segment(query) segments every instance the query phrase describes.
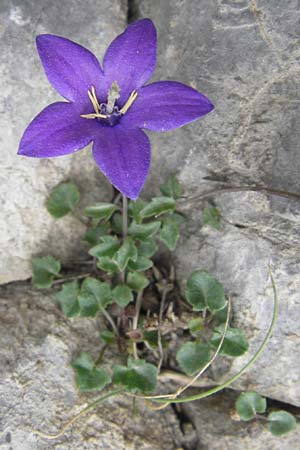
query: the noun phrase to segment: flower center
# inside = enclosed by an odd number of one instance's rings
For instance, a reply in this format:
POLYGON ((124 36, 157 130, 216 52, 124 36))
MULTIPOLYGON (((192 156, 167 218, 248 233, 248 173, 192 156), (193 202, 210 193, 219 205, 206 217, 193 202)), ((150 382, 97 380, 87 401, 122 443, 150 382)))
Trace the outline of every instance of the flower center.
POLYGON ((103 125, 109 126, 113 126, 117 124, 122 116, 126 113, 131 106, 135 100, 138 94, 135 90, 131 93, 128 99, 124 105, 120 110, 115 104, 116 100, 118 100, 120 96, 120 89, 117 82, 113 82, 111 87, 108 93, 107 103, 103 103, 99 104, 94 86, 91 87, 88 91, 88 95, 90 99, 93 106, 95 112, 90 114, 84 114, 79 116, 87 119, 95 119, 99 121, 103 125))

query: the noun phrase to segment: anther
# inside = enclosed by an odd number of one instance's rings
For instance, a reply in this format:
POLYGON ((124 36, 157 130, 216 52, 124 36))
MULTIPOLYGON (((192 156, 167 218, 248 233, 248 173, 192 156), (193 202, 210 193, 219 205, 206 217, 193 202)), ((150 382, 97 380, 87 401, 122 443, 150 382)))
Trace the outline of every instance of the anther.
POLYGON ((138 94, 134 89, 130 95, 127 101, 124 106, 120 109, 120 113, 125 114, 131 106, 135 100, 138 94))

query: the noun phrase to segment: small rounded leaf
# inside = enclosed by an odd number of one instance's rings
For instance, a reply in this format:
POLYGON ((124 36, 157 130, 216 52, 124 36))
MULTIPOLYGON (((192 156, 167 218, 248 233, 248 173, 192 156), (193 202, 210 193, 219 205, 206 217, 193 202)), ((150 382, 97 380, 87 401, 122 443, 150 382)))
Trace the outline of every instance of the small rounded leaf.
POLYGON ((160 186, 160 191, 161 191, 163 195, 176 199, 180 197, 182 193, 182 189, 177 179, 175 174, 171 174, 167 180, 164 184, 160 186))
POLYGON ((210 360, 210 350, 209 346, 205 344, 201 344, 194 342, 187 342, 177 351, 176 358, 180 366, 186 374, 191 376, 195 374, 205 366, 210 360))
POLYGON ((94 205, 86 207, 85 210, 85 215, 89 217, 101 220, 109 220, 113 213, 118 209, 117 205, 110 203, 106 203, 102 202, 104 203, 98 203, 94 205))
POLYGON ((78 203, 80 199, 80 194, 78 189, 76 185, 70 181, 66 183, 62 183, 53 189, 48 199, 47 204, 47 210, 53 217, 57 219, 62 217, 74 210, 78 203))
POLYGON ((152 217, 156 217, 160 215, 165 213, 174 211, 176 204, 174 199, 170 197, 156 197, 151 200, 151 202, 146 205, 140 212, 140 217, 143 218, 152 217))
POLYGON ((240 394, 235 403, 235 408, 239 416, 242 421, 248 421, 254 418, 257 412, 263 414, 266 410, 266 399, 261 396, 254 391, 251 391, 240 394))
POLYGON ((122 307, 126 307, 134 299, 132 291, 128 286, 124 285, 117 285, 113 290, 112 294, 115 301, 118 305, 122 307))
MULTIPOLYGON (((240 356, 247 352, 249 345, 246 337, 244 331, 238 328, 233 328, 229 327, 226 332, 226 333, 220 352, 220 354, 229 356, 236 357, 240 356)), ((222 324, 216 328, 210 342, 213 347, 217 348, 219 344, 224 331, 224 324, 222 324)))
POLYGON ((296 425, 296 420, 294 416, 286 411, 282 410, 278 411, 277 411, 270 413, 267 419, 268 421, 268 428, 271 433, 275 436, 280 436, 288 433, 294 429, 296 425))
POLYGON ((109 374, 105 370, 101 369, 96 369, 94 365, 93 361, 88 353, 84 352, 72 363, 72 365, 75 371, 75 376, 76 384, 79 390, 83 391, 102 390, 105 386, 111 382, 111 378, 109 374))
POLYGON ((203 271, 196 271, 191 275, 187 281, 185 292, 186 297, 188 302, 193 306, 193 311, 202 311, 208 308, 212 313, 225 307, 226 302, 223 285, 215 278, 207 272, 203 271))
POLYGON ((114 366, 114 375, 113 379, 114 383, 123 385, 126 390, 135 393, 147 393, 152 391, 155 389, 157 381, 157 369, 155 366, 140 359, 136 360, 129 358, 128 362, 128 366, 114 366))
POLYGON ((129 272, 127 276, 127 283, 129 287, 135 291, 139 291, 145 288, 149 283, 149 281, 146 276, 141 273, 135 272, 129 272))
POLYGON ((32 264, 33 274, 32 282, 36 287, 41 289, 50 288, 52 285, 54 277, 58 277, 61 267, 60 262, 50 255, 45 257, 40 257, 33 258, 32 264))
POLYGON ((78 301, 79 287, 78 281, 72 281, 64 284, 61 290, 55 297, 61 308, 63 313, 70 318, 79 315, 79 305, 78 301))

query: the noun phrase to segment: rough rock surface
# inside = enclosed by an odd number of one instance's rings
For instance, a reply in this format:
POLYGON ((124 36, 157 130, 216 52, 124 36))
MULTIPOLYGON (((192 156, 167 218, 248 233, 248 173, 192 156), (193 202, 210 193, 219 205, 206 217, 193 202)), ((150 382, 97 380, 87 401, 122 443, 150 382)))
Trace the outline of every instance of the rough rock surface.
MULTIPOLYGON (((139 15, 151 17, 157 23, 159 39, 159 68, 155 75, 157 79, 175 79, 192 85, 207 95, 217 108, 206 117, 175 132, 151 136, 153 147, 153 168, 149 181, 149 187, 155 186, 165 174, 175 170, 185 188, 185 195, 194 199, 182 202, 182 207, 190 218, 176 252, 177 272, 181 280, 185 280, 191 271, 199 268, 210 270, 225 284, 227 294, 233 299, 235 324, 245 327, 250 341, 250 352, 253 353, 261 341, 271 319, 272 307, 272 294, 268 270, 270 263, 277 284, 280 302, 280 311, 277 326, 269 346, 259 361, 236 387, 256 389, 263 394, 284 401, 300 405, 299 387, 300 309, 299 249, 300 213, 299 201, 258 193, 238 192, 212 196, 209 202, 199 202, 200 193, 216 188, 250 184, 266 185, 272 188, 300 192, 299 173, 300 164, 299 135, 300 104, 299 99, 300 70, 299 65, 299 28, 300 10, 298 2, 292 1, 282 7, 275 2, 236 0, 155 1, 140 0, 139 15), (202 226, 202 208, 209 203, 215 204, 222 213, 221 231, 202 226)), ((215 379, 223 379, 237 371, 249 356, 215 367, 215 379)))
MULTIPOLYGON (((1 333, 0 340, 1 378, 0 387, 1 421, 0 448, 4 450, 47 450, 51 449, 64 450, 86 449, 91 450, 158 450, 163 449, 172 450, 180 446, 181 434, 176 416, 171 408, 158 412, 154 412, 145 407, 144 403, 137 403, 137 415, 132 414, 132 403, 125 399, 111 399, 81 418, 61 438, 51 441, 38 436, 31 431, 35 429, 51 434, 58 432, 67 421, 94 399, 96 395, 79 395, 74 384, 74 374, 69 362, 82 351, 90 351, 95 358, 100 349, 99 324, 96 320, 87 319, 66 320, 53 303, 53 293, 45 295, 34 291, 24 283, 0 288, 0 313, 1 333)), ((110 366, 112 354, 104 361, 110 366)))
POLYGON ((261 421, 241 422, 232 421, 229 410, 233 410, 237 394, 229 391, 226 391, 215 396, 183 406, 182 409, 186 416, 193 423, 198 439, 197 450, 263 450, 282 450, 297 449, 299 446, 300 432, 299 427, 289 434, 278 438, 271 435, 261 421))
POLYGON ((82 250, 79 241, 85 229, 77 219, 68 217, 54 222, 43 206, 51 189, 63 180, 70 179, 76 180, 83 195, 82 207, 86 202, 110 198, 110 188, 95 164, 89 149, 61 158, 39 160, 17 156, 18 143, 25 128, 33 117, 48 104, 61 99, 48 82, 41 66, 35 46, 36 34, 51 33, 65 36, 76 41, 89 48, 102 58, 106 47, 115 36, 122 31, 126 23, 126 2, 122 0, 89 0, 82 2, 78 0, 69 0, 65 2, 50 0, 45 3, 38 0, 24 1, 2 0, 0 6, 0 28, 1 44, 0 85, 2 112, 0 119, 1 173, 0 177, 1 193, 0 248, 0 283, 29 278, 31 273, 30 262, 33 254, 49 252, 60 257, 64 260, 69 260, 82 250))

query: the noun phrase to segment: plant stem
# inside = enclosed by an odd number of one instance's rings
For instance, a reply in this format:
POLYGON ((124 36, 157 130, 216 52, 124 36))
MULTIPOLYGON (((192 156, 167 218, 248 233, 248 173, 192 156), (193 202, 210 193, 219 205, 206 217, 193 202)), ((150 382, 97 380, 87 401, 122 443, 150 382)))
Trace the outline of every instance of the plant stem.
MULTIPOLYGON (((127 197, 123 194, 122 195, 122 232, 123 242, 127 236, 128 232, 128 201, 127 197)), ((124 284, 125 283, 126 275, 126 270, 125 270, 120 273, 121 282, 124 284)))
POLYGON ((125 239, 128 233, 128 200, 127 198, 123 193, 122 198, 122 231, 123 239, 125 239))
POLYGON ((89 277, 91 275, 90 271, 89 273, 82 274, 74 276, 67 277, 58 279, 53 281, 52 285, 61 284, 65 282, 70 281, 77 280, 89 277))
POLYGON ((300 200, 300 194, 296 193, 269 188, 265 186, 230 186, 221 188, 213 189, 203 193, 204 194, 197 194, 188 198, 182 198, 181 201, 179 199, 179 205, 181 209, 186 209, 190 207, 191 202, 204 200, 212 196, 225 193, 240 192, 249 191, 256 192, 260 192, 272 195, 296 200, 300 200))
MULTIPOLYGON (((133 319, 132 330, 136 330, 137 328, 140 311, 142 303, 143 295, 143 290, 142 290, 138 292, 136 302, 135 311, 135 315, 133 319)), ((133 344, 133 350, 134 358, 137 359, 138 359, 137 348, 137 346, 135 342, 133 344)))
POLYGON ((116 336, 119 336, 119 332, 117 327, 114 321, 108 312, 105 308, 100 307, 100 310, 106 318, 111 325, 113 329, 114 333, 115 331, 116 336))
POLYGON ((76 415, 70 420, 67 423, 62 429, 60 432, 54 435, 50 435, 39 431, 37 430, 32 430, 34 433, 40 436, 49 440, 53 440, 58 438, 62 436, 70 426, 82 416, 95 407, 100 403, 101 403, 110 397, 114 396, 122 392, 119 388, 118 390, 112 391, 101 397, 97 399, 86 407, 79 413, 76 415))

